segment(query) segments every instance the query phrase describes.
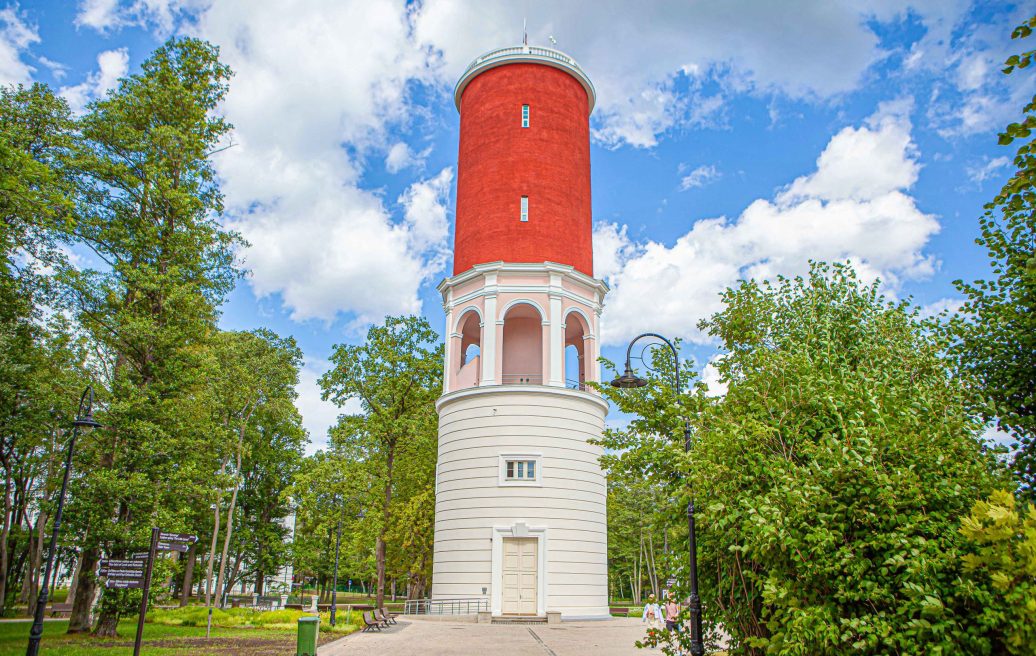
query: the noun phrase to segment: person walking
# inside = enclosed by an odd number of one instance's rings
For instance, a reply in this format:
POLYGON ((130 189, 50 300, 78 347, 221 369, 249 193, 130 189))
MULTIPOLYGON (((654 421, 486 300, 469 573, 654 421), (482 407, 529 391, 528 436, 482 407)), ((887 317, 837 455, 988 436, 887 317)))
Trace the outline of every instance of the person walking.
POLYGON ((660 605, 656 602, 654 594, 650 594, 644 608, 642 616, 642 622, 648 622, 648 629, 661 628, 663 619, 662 611, 660 605))
POLYGON ((680 640, 680 636, 682 629, 679 618, 681 608, 680 604, 676 601, 675 595, 672 591, 668 591, 666 595, 666 602, 663 608, 663 612, 665 619, 665 628, 675 640, 677 647, 677 654, 681 656, 684 654, 680 640), (673 636, 674 632, 677 635, 673 636))

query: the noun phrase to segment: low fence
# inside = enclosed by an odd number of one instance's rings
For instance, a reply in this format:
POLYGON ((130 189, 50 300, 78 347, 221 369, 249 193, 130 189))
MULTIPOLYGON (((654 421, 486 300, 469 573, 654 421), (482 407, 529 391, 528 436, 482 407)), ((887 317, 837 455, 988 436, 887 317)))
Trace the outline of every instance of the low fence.
POLYGON ((430 599, 408 600, 404 606, 404 615, 470 615, 482 612, 489 612, 489 602, 487 598, 472 598, 470 599, 452 599, 434 600, 430 599))

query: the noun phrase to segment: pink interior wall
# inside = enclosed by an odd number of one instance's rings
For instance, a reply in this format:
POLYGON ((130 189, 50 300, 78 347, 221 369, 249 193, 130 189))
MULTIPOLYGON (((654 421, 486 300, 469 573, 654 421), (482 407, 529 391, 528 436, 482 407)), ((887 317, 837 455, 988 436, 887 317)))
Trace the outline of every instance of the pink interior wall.
POLYGON ((506 384, 519 383, 514 377, 520 374, 524 378, 530 378, 529 383, 536 384, 543 384, 543 336, 542 321, 536 311, 532 310, 534 317, 516 316, 519 312, 513 309, 504 320, 502 350, 502 368, 503 382, 506 384))

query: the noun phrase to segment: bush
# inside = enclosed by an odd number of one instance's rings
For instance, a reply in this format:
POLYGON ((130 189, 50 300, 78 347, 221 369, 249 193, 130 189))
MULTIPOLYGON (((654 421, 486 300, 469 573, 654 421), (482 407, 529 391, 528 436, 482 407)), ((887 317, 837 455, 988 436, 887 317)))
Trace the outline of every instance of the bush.
MULTIPOLYGON (((260 611, 248 608, 237 608, 219 609, 213 608, 212 626, 224 628, 243 627, 253 627, 269 629, 295 630, 299 618, 311 614, 297 610, 260 611)), ((175 609, 157 609, 147 612, 147 622, 171 626, 205 627, 207 623, 208 608, 204 606, 188 606, 175 609)), ((342 607, 337 614, 338 625, 332 629, 329 613, 321 613, 321 631, 330 631, 348 633, 356 629, 355 625, 348 624, 348 620, 356 618, 354 614, 351 618, 342 607)))

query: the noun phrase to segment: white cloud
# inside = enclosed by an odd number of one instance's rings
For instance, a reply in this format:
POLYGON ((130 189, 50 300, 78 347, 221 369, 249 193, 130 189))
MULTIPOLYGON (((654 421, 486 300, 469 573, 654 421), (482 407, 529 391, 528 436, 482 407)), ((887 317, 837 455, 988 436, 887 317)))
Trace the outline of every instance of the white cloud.
POLYGON ((907 116, 910 102, 882 104, 877 114, 869 119, 866 125, 858 128, 846 127, 833 137, 817 160, 816 173, 796 179, 780 197, 784 202, 807 198, 816 198, 826 201, 843 199, 871 200, 899 189, 909 188, 916 182, 920 168, 915 147, 912 141, 907 116))
POLYGON ((120 78, 126 77, 128 70, 128 53, 126 48, 101 52, 97 57, 98 69, 87 76, 86 80, 77 85, 62 87, 58 93, 66 100, 73 111, 78 113, 83 111, 87 103, 104 95, 107 91, 116 87, 120 78))
POLYGON ((34 68, 22 60, 22 56, 32 43, 38 43, 40 39, 37 28, 23 20, 14 7, 8 6, 0 11, 0 85, 30 83, 34 68))
POLYGON ((942 298, 921 307, 920 314, 921 318, 932 318, 940 315, 945 312, 951 315, 955 314, 960 311, 964 304, 963 299, 953 298, 942 298))
POLYGON ((719 397, 726 395, 729 385, 727 382, 723 380, 720 372, 717 366, 717 362, 724 357, 721 353, 712 357, 707 363, 703 369, 701 376, 701 380, 707 387, 706 395, 710 397, 719 397))
POLYGON ((86 26, 102 32, 121 26, 122 22, 119 16, 119 0, 85 0, 79 4, 79 10, 74 21, 76 26, 86 26))
POLYGON ((178 19, 208 5, 210 0, 135 0, 123 3, 118 0, 81 0, 78 12, 74 21, 77 27, 88 27, 103 33, 133 26, 151 27, 159 35, 168 35, 173 31, 178 19))
POLYGON ((453 167, 447 167, 434 177, 410 185, 399 198, 398 202, 404 207, 404 218, 410 229, 411 246, 415 251, 426 252, 432 249, 442 249, 445 245, 449 229, 447 215, 453 179, 453 167))
POLYGON ((681 190, 685 190, 702 187, 717 179, 721 176, 720 172, 712 165, 701 165, 691 171, 681 179, 681 190))
POLYGON ((420 152, 415 152, 404 142, 398 142, 389 149, 385 159, 385 168, 389 173, 394 174, 409 168, 421 168, 431 151, 430 147, 420 152))
POLYGON ((597 221, 594 225, 594 229, 592 241, 593 251, 594 273, 596 277, 607 281, 622 270, 623 263, 633 257, 636 253, 637 247, 629 238, 627 234, 628 229, 626 225, 620 226, 613 223, 597 221))
POLYGON ((917 154, 906 117, 886 105, 865 126, 844 129, 834 136, 818 159, 816 172, 796 180, 772 200, 757 199, 733 221, 723 217, 700 220, 671 246, 651 241, 636 244, 619 228, 598 229, 596 235, 607 237, 595 247, 595 256, 604 260, 612 285, 602 322, 604 342, 617 343, 647 329, 704 343, 709 340, 695 325, 721 308, 719 293, 743 278, 768 278, 805 272, 809 260, 852 260, 863 279, 882 278, 887 288, 894 291, 903 280, 930 276, 936 263, 922 249, 940 227, 935 218, 919 210, 913 198, 905 193, 918 178, 917 154))
POLYGON ((48 69, 56 80, 61 80, 66 76, 68 68, 67 66, 59 62, 54 61, 44 56, 38 57, 38 61, 48 69))
POLYGON ((1012 161, 1009 157, 1001 156, 1002 157, 992 158, 984 157, 982 163, 977 165, 970 165, 966 167, 966 173, 971 181, 979 184, 997 175, 1003 169, 1011 165, 1012 161))
MULTIPOLYGON (((354 326, 381 319, 387 313, 419 312, 418 286, 432 275, 441 250, 436 238, 445 234, 431 218, 415 206, 413 216, 395 222, 379 194, 360 188, 360 161, 366 152, 381 149, 389 129, 407 120, 406 83, 427 75, 425 56, 410 40, 406 14, 393 2, 326 2, 297 7, 286 21, 282 6, 241 1, 215 3, 199 16, 194 32, 220 46, 222 58, 236 73, 223 109, 235 127, 234 146, 218 155, 215 162, 222 179, 230 221, 252 245, 242 256, 252 272, 251 285, 258 296, 277 294, 296 320, 315 318, 331 321, 339 312, 353 313, 354 326)), ((414 204, 426 199, 415 191, 414 204)))

